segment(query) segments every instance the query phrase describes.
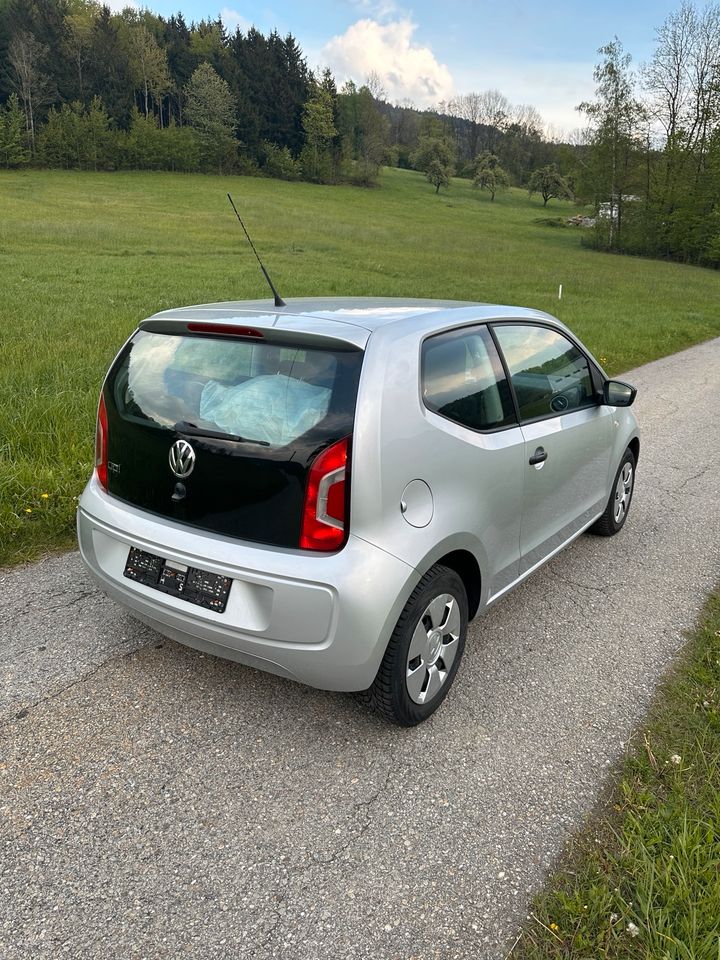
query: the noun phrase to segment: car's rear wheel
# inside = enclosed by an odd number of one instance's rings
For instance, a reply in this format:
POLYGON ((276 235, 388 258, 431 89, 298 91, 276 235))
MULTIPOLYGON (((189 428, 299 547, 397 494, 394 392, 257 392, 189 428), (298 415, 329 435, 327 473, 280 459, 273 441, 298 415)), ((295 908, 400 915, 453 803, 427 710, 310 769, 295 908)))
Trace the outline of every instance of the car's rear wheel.
POLYGON ((636 464, 633 452, 628 448, 625 453, 618 469, 609 499, 603 514, 590 529, 591 533, 603 536, 613 536, 621 530, 627 518, 633 496, 636 464))
POLYGON ((440 705, 449 691, 458 669, 464 651, 468 618, 468 602, 463 582, 455 571, 437 564, 420 581, 410 597, 399 619, 374 682, 366 694, 367 701, 386 718, 404 726, 413 726, 428 718, 440 705))

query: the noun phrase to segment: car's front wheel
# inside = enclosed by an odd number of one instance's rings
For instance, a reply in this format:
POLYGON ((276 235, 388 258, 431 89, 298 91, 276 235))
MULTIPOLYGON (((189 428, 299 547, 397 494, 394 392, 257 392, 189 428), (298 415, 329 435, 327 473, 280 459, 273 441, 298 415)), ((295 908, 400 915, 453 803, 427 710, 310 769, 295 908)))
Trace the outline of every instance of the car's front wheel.
POLYGON ((603 536, 613 536, 621 530, 627 518, 633 496, 636 464, 635 457, 632 451, 628 448, 625 453, 618 469, 609 499, 603 514, 590 529, 591 533, 603 536))
POLYGON ((455 677, 464 651, 468 619, 468 602, 463 582, 455 571, 436 564, 420 581, 410 597, 399 619, 374 682, 365 697, 375 709, 389 719, 403 726, 413 726, 428 718, 442 703, 455 677))

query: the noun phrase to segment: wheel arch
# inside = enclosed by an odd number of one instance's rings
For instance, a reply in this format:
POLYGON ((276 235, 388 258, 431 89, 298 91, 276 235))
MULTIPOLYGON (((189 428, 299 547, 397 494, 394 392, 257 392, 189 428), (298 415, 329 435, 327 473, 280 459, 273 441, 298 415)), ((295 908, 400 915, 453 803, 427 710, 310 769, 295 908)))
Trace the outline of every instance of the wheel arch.
POLYGON ((438 564, 452 569, 461 579, 465 588, 468 601, 468 619, 472 620, 476 615, 480 605, 481 595, 482 579, 480 567, 476 558, 470 551, 462 549, 456 549, 436 559, 433 565, 438 564))

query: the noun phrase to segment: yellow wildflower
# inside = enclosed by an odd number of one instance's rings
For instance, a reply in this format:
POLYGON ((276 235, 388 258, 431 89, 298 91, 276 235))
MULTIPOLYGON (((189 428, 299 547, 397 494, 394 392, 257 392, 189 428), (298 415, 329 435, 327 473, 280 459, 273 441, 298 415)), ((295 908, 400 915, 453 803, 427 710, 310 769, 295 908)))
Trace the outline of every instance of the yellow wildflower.
POLYGON ((554 922, 550 924, 550 929, 554 931, 558 931, 559 930, 559 926, 555 923, 554 922))
POLYGON ((32 508, 25 508, 25 513, 28 514, 32 513, 32 508))
POLYGON ((49 498, 49 494, 47 493, 42 493, 41 495, 41 499, 47 500, 49 498))

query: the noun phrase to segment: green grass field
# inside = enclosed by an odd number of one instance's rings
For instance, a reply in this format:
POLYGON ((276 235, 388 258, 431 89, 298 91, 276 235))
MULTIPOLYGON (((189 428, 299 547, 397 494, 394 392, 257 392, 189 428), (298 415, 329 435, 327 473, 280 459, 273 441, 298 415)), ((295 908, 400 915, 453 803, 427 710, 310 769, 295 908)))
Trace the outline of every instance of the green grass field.
POLYGON ((438 196, 417 172, 385 171, 378 188, 327 187, 259 179, 135 173, 0 172, 0 564, 15 562, 72 544, 74 504, 91 469, 95 409, 100 382, 117 349, 141 318, 172 305, 267 296, 265 284, 224 194, 231 191, 282 295, 377 295, 454 298, 520 304, 548 310, 567 322, 614 373, 720 334, 720 274, 697 268, 600 254, 581 248, 578 230, 550 228, 536 221, 576 211, 567 203, 552 202, 548 208, 517 189, 493 202, 461 180, 438 196), (564 285, 563 301, 557 302, 558 284, 564 285))

